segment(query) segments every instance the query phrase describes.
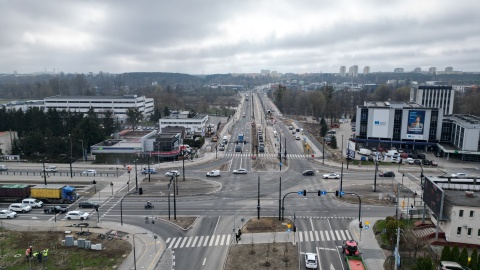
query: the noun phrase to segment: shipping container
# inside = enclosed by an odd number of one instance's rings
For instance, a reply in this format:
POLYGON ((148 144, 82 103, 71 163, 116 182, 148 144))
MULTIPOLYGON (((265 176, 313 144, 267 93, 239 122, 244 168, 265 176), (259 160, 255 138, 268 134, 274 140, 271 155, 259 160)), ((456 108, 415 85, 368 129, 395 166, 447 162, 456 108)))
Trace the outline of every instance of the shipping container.
POLYGON ((5 185, 1 185, 0 188, 0 199, 3 201, 10 201, 19 202, 24 199, 29 197, 30 193, 30 187, 29 185, 21 184, 7 184, 5 185))

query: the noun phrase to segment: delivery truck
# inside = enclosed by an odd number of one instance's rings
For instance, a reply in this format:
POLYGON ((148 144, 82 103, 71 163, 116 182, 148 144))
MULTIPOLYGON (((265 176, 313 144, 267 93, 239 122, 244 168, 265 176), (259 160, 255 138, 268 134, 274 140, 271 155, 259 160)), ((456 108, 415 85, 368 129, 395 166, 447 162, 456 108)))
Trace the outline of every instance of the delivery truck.
POLYGON ((69 186, 52 184, 50 185, 37 185, 33 186, 22 184, 7 184, 0 186, 0 200, 3 201, 16 202, 20 202, 24 199, 29 198, 34 198, 44 202, 45 203, 71 203, 77 200, 78 195, 77 194, 74 187, 69 186))

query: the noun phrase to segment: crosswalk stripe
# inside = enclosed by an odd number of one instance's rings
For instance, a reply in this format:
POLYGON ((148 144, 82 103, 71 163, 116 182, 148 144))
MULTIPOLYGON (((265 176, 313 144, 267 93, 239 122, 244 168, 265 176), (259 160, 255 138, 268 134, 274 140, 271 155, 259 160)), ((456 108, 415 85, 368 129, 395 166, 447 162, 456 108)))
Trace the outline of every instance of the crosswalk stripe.
POLYGON ((341 230, 340 233, 342 237, 342 239, 347 240, 346 238, 343 230, 341 230))
POLYGON ((315 233, 315 240, 318 241, 319 241, 319 236, 317 231, 313 232, 315 233))
POLYGON ((347 237, 346 241, 347 240, 353 239, 350 234, 348 230, 345 231, 347 237))
POLYGON ((230 243, 231 235, 229 235, 231 234, 227 235, 226 245, 228 245, 230 243))
POLYGON ((313 231, 308 232, 310 233, 310 237, 311 241, 314 241, 313 235, 313 231))
POLYGON ((330 238, 328 232, 329 231, 325 232, 326 240, 329 241, 330 241, 330 238))
POLYGON ((323 231, 320 231, 320 235, 321 241, 324 241, 324 236, 323 231))
POLYGON ((187 239, 187 237, 184 237, 184 238, 180 246, 180 248, 184 248, 183 247, 187 239))
POLYGON ((185 247, 187 248, 190 247, 190 244, 193 239, 194 238, 189 237, 188 241, 187 242, 185 247))
POLYGON ((330 231, 331 236, 333 241, 335 240, 335 236, 333 231, 330 231))
POLYGON ((220 245, 223 245, 225 239, 225 235, 222 235, 221 242, 220 240, 220 245))
POLYGON ((303 242, 303 239, 302 232, 299 232, 299 241, 302 242, 303 242))
POLYGON ((209 246, 212 246, 214 242, 215 238, 215 236, 211 236, 211 239, 209 243, 209 246))
POLYGON ((173 238, 168 247, 170 249, 171 249, 176 239, 177 238, 173 238))
POLYGON ((194 241, 193 239, 192 247, 195 247, 195 245, 198 239, 198 236, 195 236, 194 241))
POLYGON ((207 246, 208 241, 209 237, 210 236, 206 236, 205 238, 204 245, 202 246, 207 246))
POLYGON ((198 242, 198 246, 196 247, 200 247, 202 244, 202 243, 204 236, 200 236, 200 238, 198 242))
POLYGON ((167 244, 170 242, 171 238, 167 238, 166 243, 167 244))
POLYGON ((176 240, 178 240, 173 248, 177 248, 179 244, 181 241, 182 237, 180 237, 176 240))
POLYGON ((335 230, 335 235, 336 233, 337 240, 341 240, 340 235, 338 230, 335 230))
POLYGON ((304 236, 305 240, 303 241, 308 242, 309 240, 307 239, 309 239, 308 235, 308 231, 304 231, 303 234, 304 232, 304 236))

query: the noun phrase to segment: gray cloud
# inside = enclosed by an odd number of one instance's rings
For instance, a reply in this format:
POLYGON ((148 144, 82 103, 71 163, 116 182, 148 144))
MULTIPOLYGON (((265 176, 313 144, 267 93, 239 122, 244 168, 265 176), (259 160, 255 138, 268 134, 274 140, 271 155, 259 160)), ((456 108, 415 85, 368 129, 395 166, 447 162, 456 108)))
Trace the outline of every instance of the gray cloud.
POLYGON ((15 70, 21 73, 37 72, 45 69, 68 72, 106 72, 161 71, 191 73, 259 72, 262 68, 282 72, 338 72, 340 66, 370 66, 372 71, 391 71, 398 66, 410 71, 416 67, 427 68, 435 65, 440 71, 447 66, 453 66, 455 70, 480 71, 480 56, 478 46, 480 39, 480 18, 475 14, 480 8, 480 2, 468 0, 448 1, 399 1, 318 1, 220 1, 216 0, 196 1, 192 0, 178 1, 70 1, 36 0, 13 1, 1 1, 0 24, 4 26, 0 31, 0 73, 10 73, 15 70))

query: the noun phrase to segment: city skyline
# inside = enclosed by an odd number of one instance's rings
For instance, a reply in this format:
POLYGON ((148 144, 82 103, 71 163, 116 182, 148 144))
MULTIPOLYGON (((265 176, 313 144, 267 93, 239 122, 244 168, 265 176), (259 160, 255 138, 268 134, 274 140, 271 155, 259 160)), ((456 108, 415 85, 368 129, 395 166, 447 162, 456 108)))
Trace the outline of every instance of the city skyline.
POLYGON ((128 2, 98 1, 71 1, 67 2, 26 0, 22 1, 3 1, 0 20, 5 26, 0 43, 0 73, 10 74, 14 73, 57 72, 73 73, 104 72, 116 73, 133 72, 174 72, 192 74, 235 73, 258 73, 262 70, 270 70, 282 73, 339 73, 340 66, 358 66, 360 74, 367 65, 370 72, 392 72, 398 67, 409 73, 417 68, 427 72, 433 66, 440 72, 451 66, 455 71, 480 72, 480 50, 476 45, 480 39, 480 33, 477 29, 480 21, 475 13, 480 7, 480 2, 471 0, 449 1, 399 1, 339 2, 315 1, 289 2, 246 1, 229 3, 214 0, 204 1, 184 1, 180 3, 164 3, 156 1, 128 2))

